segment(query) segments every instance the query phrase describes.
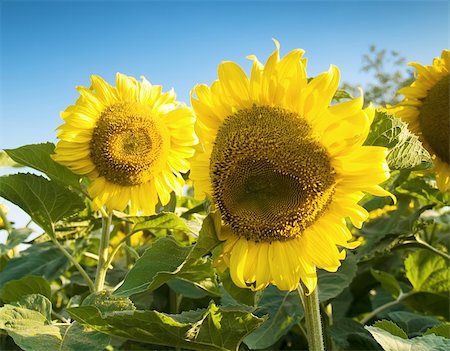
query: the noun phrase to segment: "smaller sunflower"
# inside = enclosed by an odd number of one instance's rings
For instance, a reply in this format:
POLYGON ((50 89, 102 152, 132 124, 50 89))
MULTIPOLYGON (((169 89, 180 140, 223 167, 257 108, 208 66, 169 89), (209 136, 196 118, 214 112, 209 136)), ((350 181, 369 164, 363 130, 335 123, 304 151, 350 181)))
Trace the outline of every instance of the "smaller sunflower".
POLYGON ((105 206, 109 209, 122 211, 130 204, 131 213, 142 212, 149 215, 155 213, 155 207, 159 200, 163 206, 169 202, 171 191, 181 194, 184 181, 180 173, 188 172, 190 166, 188 159, 194 154, 193 145, 198 144, 193 125, 196 119, 191 109, 179 104, 173 90, 163 93, 161 86, 151 84, 142 76, 142 83, 131 77, 118 73, 116 77, 116 88, 110 85, 98 76, 91 76, 92 87, 76 87, 81 96, 74 105, 68 107, 61 115, 64 122, 58 129, 58 142, 55 149, 54 160, 66 166, 77 174, 88 177, 91 181, 88 190, 95 208, 105 206))
POLYGON ((405 96, 404 100, 398 104, 390 108, 390 111, 403 120, 408 123, 411 131, 418 135, 424 146, 430 153, 432 157, 438 188, 442 191, 450 190, 450 119, 449 94, 450 50, 443 50, 440 58, 435 58, 431 66, 424 66, 418 63, 409 64, 416 69, 417 73, 416 80, 409 86, 401 89, 397 92, 405 96))

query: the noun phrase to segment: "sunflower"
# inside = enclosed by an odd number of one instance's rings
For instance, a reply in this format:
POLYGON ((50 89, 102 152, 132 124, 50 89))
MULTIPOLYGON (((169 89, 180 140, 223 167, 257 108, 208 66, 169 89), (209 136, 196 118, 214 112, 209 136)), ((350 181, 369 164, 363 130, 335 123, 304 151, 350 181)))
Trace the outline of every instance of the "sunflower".
POLYGON ((91 181, 88 190, 95 208, 105 206, 109 209, 123 211, 129 203, 132 214, 141 211, 145 214, 153 214, 158 200, 164 205, 169 202, 171 191, 180 195, 184 182, 180 172, 188 172, 190 165, 188 160, 194 153, 193 147, 198 141, 194 131, 195 117, 191 109, 176 103, 174 90, 163 93, 161 86, 150 84, 144 77, 141 82, 131 77, 118 73, 116 77, 116 87, 112 87, 100 77, 95 75, 91 77, 91 88, 77 87, 80 96, 75 105, 70 106, 60 115, 65 122, 59 128, 58 138, 60 139, 55 148, 54 160, 66 166, 77 174, 89 177, 91 181))
POLYGON ((418 63, 410 63, 417 71, 416 80, 408 87, 400 89, 398 93, 405 96, 404 100, 390 109, 397 116, 409 124, 411 131, 418 135, 424 146, 431 154, 436 175, 436 180, 438 187, 441 191, 446 191, 450 189, 450 119, 449 94, 450 50, 443 50, 440 58, 435 58, 431 66, 424 66, 418 63))
POLYGON ((248 57, 254 62, 250 77, 234 62, 224 62, 219 65, 218 72, 219 79, 210 86, 198 85, 192 90, 191 103, 197 116, 196 131, 202 145, 192 160, 191 175, 197 197, 211 196, 221 214, 223 226, 219 239, 224 241, 221 255, 217 261, 218 265, 230 269, 231 278, 237 286, 259 290, 272 283, 282 290, 291 291, 296 289, 301 279, 311 293, 317 285, 316 267, 335 272, 345 257, 345 249, 358 247, 344 221, 348 216, 356 227, 360 227, 369 214, 358 203, 366 193, 382 196, 391 195, 377 184, 389 178, 389 171, 385 158, 387 151, 384 147, 362 146, 374 116, 374 108, 362 109, 364 99, 360 98, 329 106, 339 84, 339 71, 334 65, 327 71, 308 81, 306 73, 306 62, 301 49, 293 50, 281 60, 279 56, 279 45, 276 41, 276 49, 263 66, 254 55, 248 57))

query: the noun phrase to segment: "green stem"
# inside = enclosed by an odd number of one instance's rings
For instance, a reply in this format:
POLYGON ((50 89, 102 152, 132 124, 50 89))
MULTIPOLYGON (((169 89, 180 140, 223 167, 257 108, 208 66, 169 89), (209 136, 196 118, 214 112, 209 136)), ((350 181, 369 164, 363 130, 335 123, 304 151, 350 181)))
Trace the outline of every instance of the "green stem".
POLYGON ((52 236, 52 241, 57 248, 64 254, 75 267, 83 277, 89 288, 90 292, 92 292, 96 289, 94 289, 94 284, 93 282, 87 273, 74 257, 54 238, 52 236))
POLYGON ((382 312, 400 303, 401 301, 415 293, 416 292, 412 291, 405 294, 401 293, 400 294, 396 300, 392 301, 380 306, 371 312, 363 318, 360 322, 363 326, 364 325, 377 315, 382 312))
POLYGON ((442 257, 450 261, 450 255, 434 247, 422 239, 418 236, 415 236, 416 240, 404 241, 395 248, 401 248, 402 246, 406 246, 423 248, 429 250, 442 257))
POLYGON ((94 291, 97 292, 103 290, 106 276, 106 273, 108 269, 108 254, 110 234, 110 230, 112 219, 112 212, 106 214, 106 211, 102 211, 102 232, 100 240, 99 253, 98 255, 99 257, 96 274, 94 285, 94 291))
POLYGON ((318 287, 309 295, 305 294, 300 284, 298 285, 297 291, 299 295, 300 299, 303 303, 305 313, 305 317, 308 335, 309 351, 324 351, 324 347, 322 326, 321 322, 319 301, 318 294, 318 287))

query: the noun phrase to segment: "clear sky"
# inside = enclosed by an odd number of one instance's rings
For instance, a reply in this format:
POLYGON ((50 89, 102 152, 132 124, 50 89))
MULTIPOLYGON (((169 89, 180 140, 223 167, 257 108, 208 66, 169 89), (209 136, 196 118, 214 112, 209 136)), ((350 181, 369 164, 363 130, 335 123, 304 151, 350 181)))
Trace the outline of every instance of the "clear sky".
POLYGON ((223 60, 231 60, 243 65, 248 73, 251 64, 244 56, 255 53, 263 62, 274 49, 272 38, 280 40, 282 55, 299 46, 305 50, 308 61, 308 74, 314 75, 328 69, 330 64, 336 64, 341 70, 341 80, 353 83, 364 83, 368 78, 360 71, 362 54, 366 53, 371 44, 390 50, 396 50, 409 61, 417 61, 428 65, 445 48, 449 47, 449 1, 194 1, 39 1, 1 0, 1 71, 0 148, 13 148, 26 144, 56 140, 54 129, 62 123, 58 114, 77 99, 76 85, 88 86, 90 74, 99 74, 112 84, 117 71, 137 77, 143 75, 153 83, 163 85, 164 90, 174 88, 180 100, 188 103, 189 91, 197 83, 211 83, 217 76, 217 65, 223 60))

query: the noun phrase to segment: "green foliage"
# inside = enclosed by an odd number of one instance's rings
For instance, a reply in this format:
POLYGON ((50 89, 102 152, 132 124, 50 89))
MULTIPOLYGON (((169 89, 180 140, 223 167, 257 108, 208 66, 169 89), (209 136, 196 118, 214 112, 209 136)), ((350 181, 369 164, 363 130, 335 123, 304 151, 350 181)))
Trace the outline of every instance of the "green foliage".
POLYGON ((181 347, 193 350, 237 350, 243 338, 263 321, 249 313, 218 307, 212 302, 207 309, 187 312, 177 315, 170 315, 154 311, 142 311, 134 310, 114 312, 102 315, 98 308, 91 306, 83 306, 67 310, 73 318, 82 323, 102 332, 148 343, 176 347, 181 347))
POLYGON ((51 296, 51 290, 48 281, 40 276, 27 275, 17 280, 12 280, 8 282, 0 288, 0 298, 3 302, 8 303, 20 300, 24 295, 35 294, 40 294, 48 298, 52 297, 51 296))
POLYGON ((450 267, 444 258, 426 250, 422 250, 411 253, 406 259, 405 262, 406 275, 415 290, 419 291, 440 293, 441 292, 450 292, 450 267))
POLYGON ((31 275, 40 275, 51 281, 59 277, 68 267, 68 259, 55 247, 50 244, 37 244, 30 247, 22 253, 22 255, 12 258, 0 273, 0 286, 12 280, 17 280, 23 277, 31 275))
MULTIPOLYGON (((25 350, 98 351, 106 349, 112 351, 157 349, 168 350, 295 350, 308 349, 306 323, 298 292, 282 292, 272 285, 258 292, 237 287, 219 261, 222 251, 220 214, 208 200, 201 202, 189 196, 176 196, 173 192, 167 205, 158 204, 155 216, 144 216, 114 211, 109 229, 112 233, 109 247, 102 248, 100 239, 108 230, 102 230, 103 214, 93 210, 85 190, 88 180, 77 176, 52 160, 53 143, 26 146, 0 153, 0 166, 28 166, 43 174, 18 174, 0 177, 0 196, 22 208, 45 233, 33 233, 33 226, 21 228, 0 223, 0 300, 0 349, 12 347, 25 350), (99 273, 106 272, 106 282, 103 290, 94 283, 99 273)), ((370 214, 362 229, 348 227, 362 244, 357 250, 346 250, 347 256, 336 273, 318 269, 318 286, 326 350, 448 350, 450 337, 450 256, 448 250, 450 246, 450 194, 437 190, 429 155, 403 122, 383 112, 377 112, 365 145, 387 147, 391 178, 381 185, 396 196, 396 204, 388 197, 365 196, 360 203, 370 214)), ((405 75, 384 71, 387 52, 374 50, 366 59, 365 70, 375 73, 380 86, 369 88, 365 96, 372 96, 374 104, 393 100, 389 96, 405 79, 405 75)), ((337 90, 333 101, 351 99, 349 91, 337 90)))
POLYGON ((267 316, 267 318, 261 326, 245 338, 244 343, 251 349, 263 349, 269 347, 282 337, 296 324, 300 322, 304 315, 303 309, 299 303, 299 297, 296 292, 292 293, 280 291, 272 286, 270 286, 264 290, 256 307, 255 314, 261 317, 267 316))
POLYGON ((393 170, 421 170, 430 168, 432 164, 430 156, 428 152, 423 147, 417 136, 411 133, 406 124, 396 117, 383 112, 377 111, 368 136, 364 145, 383 146, 390 149, 386 158, 390 169, 393 170))
POLYGON ((12 202, 24 210, 33 220, 36 223, 44 229, 48 235, 55 237, 55 231, 54 226, 56 222, 71 215, 84 208, 84 203, 78 195, 57 184, 42 177, 31 174, 16 174, 7 176, 0 177, 0 196, 12 202))
POLYGON ((52 143, 44 143, 40 144, 32 144, 23 146, 16 149, 8 149, 4 150, 12 160, 16 161, 17 163, 37 170, 45 174, 52 180, 64 185, 73 186, 71 187, 80 188, 80 177, 75 174, 65 167, 55 162, 50 156, 54 153, 55 145, 52 143))
MULTIPOLYGON (((369 331, 385 351, 408 351, 412 350, 423 351, 433 350, 438 351, 447 351, 450 347, 450 340, 433 334, 407 339, 392 334, 390 331, 394 329, 389 323, 379 323, 377 327, 366 326, 365 328, 369 331)), ((394 331, 398 332, 399 326, 394 331)))

